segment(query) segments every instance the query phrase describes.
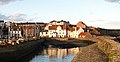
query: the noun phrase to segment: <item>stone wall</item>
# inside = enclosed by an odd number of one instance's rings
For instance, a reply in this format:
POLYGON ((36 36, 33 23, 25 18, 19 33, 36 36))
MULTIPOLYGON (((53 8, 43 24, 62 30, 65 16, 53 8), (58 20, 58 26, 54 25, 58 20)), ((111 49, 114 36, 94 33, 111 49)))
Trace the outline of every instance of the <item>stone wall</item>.
POLYGON ((109 58, 109 62, 120 62, 120 43, 118 43, 113 40, 103 38, 99 38, 99 41, 97 42, 98 44, 98 48, 104 52, 108 57, 109 58))

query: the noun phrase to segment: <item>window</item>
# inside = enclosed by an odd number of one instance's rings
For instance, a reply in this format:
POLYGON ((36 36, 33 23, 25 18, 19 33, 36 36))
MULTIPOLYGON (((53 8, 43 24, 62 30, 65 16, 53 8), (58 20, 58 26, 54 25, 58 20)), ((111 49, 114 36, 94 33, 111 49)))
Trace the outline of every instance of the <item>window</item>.
POLYGON ((9 29, 12 31, 13 31, 13 29, 9 29))
POLYGON ((15 31, 17 31, 17 29, 12 29, 15 31))

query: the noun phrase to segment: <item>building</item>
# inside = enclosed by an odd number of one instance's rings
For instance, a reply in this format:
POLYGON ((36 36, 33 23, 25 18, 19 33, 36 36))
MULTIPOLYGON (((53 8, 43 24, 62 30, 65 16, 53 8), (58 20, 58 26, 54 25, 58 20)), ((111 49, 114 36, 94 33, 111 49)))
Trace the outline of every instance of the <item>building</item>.
POLYGON ((43 30, 48 30, 49 26, 56 25, 69 25, 70 23, 66 21, 60 20, 62 21, 56 21, 54 20, 52 21, 46 25, 45 29, 43 30))
POLYGON ((24 37, 28 38, 26 37, 32 37, 39 38, 40 36, 40 32, 44 30, 44 28, 46 25, 46 23, 38 22, 28 22, 24 23, 17 23, 17 25, 23 27, 24 37), (27 29, 28 29, 28 30, 27 31, 27 29), (30 35, 29 36, 29 34, 30 34, 30 35))
POLYGON ((4 20, 0 20, 0 38, 4 37, 3 36, 3 30, 5 26, 4 20))
POLYGON ((52 21, 46 25, 44 31, 41 31, 40 33, 40 37, 57 37, 62 38, 66 37, 73 38, 79 38, 80 36, 79 37, 80 33, 85 32, 87 31, 85 29, 88 27, 82 22, 77 23, 77 25, 73 25, 69 24, 70 23, 62 20, 60 21, 56 21, 54 20, 52 21))
POLYGON ((47 35, 48 31, 49 30, 44 30, 40 32, 40 37, 48 37, 48 33, 47 35))
POLYGON ((76 27, 87 28, 86 24, 81 21, 77 23, 76 27))
POLYGON ((23 37, 26 38, 31 38, 35 37, 35 27, 33 26, 22 26, 23 32, 23 37))
POLYGON ((45 26, 44 31, 41 31, 40 33, 40 37, 46 36, 49 37, 67 37, 67 29, 69 24, 70 23, 62 20, 60 21, 56 21, 54 20, 52 21, 45 26), (44 34, 43 35, 43 33, 44 33, 44 34), (45 35, 45 33, 46 33, 46 34, 45 35))
POLYGON ((59 21, 56 21, 54 20, 52 21, 48 24, 55 25, 60 25, 69 24, 69 22, 63 20, 59 21))
POLYGON ((70 29, 69 27, 68 36, 70 38, 79 38, 79 34, 82 32, 84 32, 84 30, 80 27, 71 27, 70 29))
POLYGON ((67 37, 67 26, 65 25, 51 25, 53 26, 49 26, 48 33, 48 37, 67 37))
POLYGON ((22 36, 22 28, 19 26, 10 26, 9 29, 8 33, 10 34, 8 34, 9 38, 14 38, 12 37, 17 38, 23 37, 22 36))

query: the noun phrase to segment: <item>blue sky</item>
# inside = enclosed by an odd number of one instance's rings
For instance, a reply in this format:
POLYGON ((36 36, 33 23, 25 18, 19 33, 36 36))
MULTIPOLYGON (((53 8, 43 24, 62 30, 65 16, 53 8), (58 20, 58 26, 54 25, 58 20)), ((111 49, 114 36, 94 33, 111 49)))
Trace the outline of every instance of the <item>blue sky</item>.
POLYGON ((82 21, 89 26, 102 27, 102 28, 115 29, 120 29, 120 7, 119 0, 0 0, 0 19, 4 19, 8 21, 11 21, 20 22, 24 20, 28 21, 39 22, 50 22, 52 20, 63 20, 70 21, 71 24, 77 24, 78 21, 82 21))

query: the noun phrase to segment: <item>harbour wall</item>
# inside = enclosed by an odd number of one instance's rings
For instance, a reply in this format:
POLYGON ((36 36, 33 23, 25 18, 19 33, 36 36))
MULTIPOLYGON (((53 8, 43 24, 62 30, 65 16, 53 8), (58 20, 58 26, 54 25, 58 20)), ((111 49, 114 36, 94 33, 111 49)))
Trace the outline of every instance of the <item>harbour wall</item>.
POLYGON ((119 43, 115 41, 110 39, 100 38, 99 39, 98 43, 97 41, 98 45, 98 48, 104 52, 108 57, 109 58, 109 62, 120 62, 120 43, 119 43))
MULTIPOLYGON (((84 40, 89 40, 93 42, 96 42, 97 44, 97 48, 103 52, 104 54, 105 52, 105 54, 108 58, 108 62, 120 62, 120 43, 117 43, 119 42, 112 40, 116 38, 113 37, 103 36, 99 36, 95 38, 78 38, 84 40)), ((75 60, 78 60, 78 57, 80 56, 76 55, 73 59, 73 61, 74 61, 78 62, 75 60)), ((78 54, 80 53, 79 51, 78 54)), ((88 47, 89 47, 89 46, 88 45, 88 47)), ((87 48, 87 47, 86 46, 86 48, 87 48)))
POLYGON ((42 43, 44 40, 45 39, 41 39, 39 40, 35 40, 29 41, 23 44, 18 45, 9 47, 0 47, 0 62, 12 62, 10 61, 15 62, 17 62, 19 59, 24 57, 25 56, 30 54, 31 53, 36 51, 36 49, 37 51, 39 47, 40 48, 42 43))

